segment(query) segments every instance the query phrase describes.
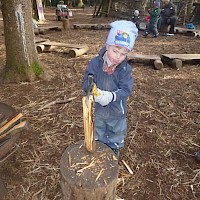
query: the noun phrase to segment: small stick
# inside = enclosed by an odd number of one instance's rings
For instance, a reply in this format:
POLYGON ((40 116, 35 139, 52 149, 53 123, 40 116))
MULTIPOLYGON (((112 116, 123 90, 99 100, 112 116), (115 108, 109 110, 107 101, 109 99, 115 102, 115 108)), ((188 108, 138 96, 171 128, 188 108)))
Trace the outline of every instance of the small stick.
POLYGON ((94 161, 93 161, 87 166, 86 166, 83 168, 77 171, 77 174, 81 174, 84 170, 89 168, 95 165, 94 161))
POLYGON ((95 183, 103 173, 104 169, 101 169, 101 170, 95 180, 95 183))
POLYGON ((59 99, 51 102, 47 104, 38 110, 43 110, 43 109, 51 106, 57 104, 69 103, 71 101, 77 98, 78 97, 73 97, 65 100, 61 100, 59 99))
POLYGON ((131 175, 132 173, 133 175, 133 172, 126 162, 123 160, 122 161, 123 163, 131 175))

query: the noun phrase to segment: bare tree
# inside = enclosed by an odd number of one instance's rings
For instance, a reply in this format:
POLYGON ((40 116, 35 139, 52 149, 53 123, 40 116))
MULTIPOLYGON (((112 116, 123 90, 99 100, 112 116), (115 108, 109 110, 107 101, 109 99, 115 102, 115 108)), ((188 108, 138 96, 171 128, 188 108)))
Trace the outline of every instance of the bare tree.
POLYGON ((32 26, 32 13, 31 0, 1 0, 4 25, 4 29, 6 52, 6 65, 3 72, 3 76, 4 82, 11 82, 30 81, 34 81, 38 77, 44 74, 44 70, 41 65, 39 61, 35 45, 34 38, 34 34, 32 26))

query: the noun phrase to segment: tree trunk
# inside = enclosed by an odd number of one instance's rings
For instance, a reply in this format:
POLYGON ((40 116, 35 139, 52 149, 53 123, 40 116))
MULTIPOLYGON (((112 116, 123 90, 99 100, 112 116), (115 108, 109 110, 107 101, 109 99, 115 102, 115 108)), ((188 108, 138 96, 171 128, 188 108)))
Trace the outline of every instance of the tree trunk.
POLYGON ((5 42, 6 50, 6 64, 4 72, 4 82, 12 82, 29 81, 33 81, 44 72, 39 62, 37 53, 34 41, 34 32, 32 26, 32 18, 31 5, 31 1, 23 0, 1 0, 2 6, 2 11, 4 23, 5 42))
POLYGON ((36 0, 37 8, 38 15, 39 17, 39 21, 44 21, 45 20, 44 15, 43 7, 42 0, 36 0))
POLYGON ((101 12, 100 16, 108 17, 110 9, 111 4, 111 0, 104 0, 102 3, 102 8, 100 14, 101 12))

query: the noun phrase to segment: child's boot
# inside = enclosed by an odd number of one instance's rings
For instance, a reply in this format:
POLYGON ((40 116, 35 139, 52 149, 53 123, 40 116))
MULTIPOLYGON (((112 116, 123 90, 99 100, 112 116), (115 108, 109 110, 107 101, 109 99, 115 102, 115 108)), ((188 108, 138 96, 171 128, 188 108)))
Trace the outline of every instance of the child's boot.
POLYGON ((119 148, 117 149, 112 149, 116 156, 119 161, 120 156, 120 152, 119 148))
POLYGON ((142 34, 144 37, 148 36, 149 33, 146 31, 142 34))

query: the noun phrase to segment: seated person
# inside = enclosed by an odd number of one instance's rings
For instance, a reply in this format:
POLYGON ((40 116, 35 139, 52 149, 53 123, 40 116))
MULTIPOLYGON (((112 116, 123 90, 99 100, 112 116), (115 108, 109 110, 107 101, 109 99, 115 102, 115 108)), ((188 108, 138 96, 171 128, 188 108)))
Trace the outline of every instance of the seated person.
POLYGON ((174 29, 176 22, 176 8, 174 4, 169 0, 162 0, 163 4, 163 8, 162 6, 161 10, 160 27, 159 29, 161 29, 161 27, 166 25, 170 25, 169 33, 166 34, 169 35, 174 35, 174 29))

